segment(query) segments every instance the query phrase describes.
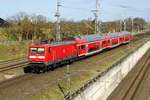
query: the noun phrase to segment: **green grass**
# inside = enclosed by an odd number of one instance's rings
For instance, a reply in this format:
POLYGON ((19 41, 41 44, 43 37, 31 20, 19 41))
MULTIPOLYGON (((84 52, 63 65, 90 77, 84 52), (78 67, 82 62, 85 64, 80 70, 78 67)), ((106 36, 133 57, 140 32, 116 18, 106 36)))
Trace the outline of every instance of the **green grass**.
MULTIPOLYGON (((111 59, 107 59, 107 62, 105 61, 98 62, 89 69, 88 69, 89 71, 82 72, 78 72, 70 76, 71 88, 71 92, 74 93, 77 89, 81 88, 81 86, 94 77, 95 77, 101 73, 101 72, 96 71, 98 70, 103 71, 105 70, 113 64, 120 60, 120 59, 124 57, 128 54, 133 51, 142 44, 144 43, 144 39, 142 40, 141 40, 133 44, 129 44, 127 45, 131 48, 130 49, 126 49, 121 52, 119 52, 114 56, 108 57, 111 59)), ((58 84, 55 84, 51 86, 46 89, 45 89, 38 93, 28 97, 23 100, 63 100, 63 95, 59 89, 57 85, 58 84)), ((67 79, 62 79, 64 80, 59 81, 59 83, 62 87, 63 85, 63 89, 66 95, 67 92, 68 93, 67 79)))
MULTIPOLYGON (((24 56, 28 55, 27 54, 27 49, 29 45, 30 44, 32 43, 27 41, 25 42, 21 42, 7 43, 9 44, 5 43, 0 43, 0 60, 5 60, 12 59, 24 56)), ((5 33, 3 28, 0 28, 0 41, 8 41, 15 40, 15 37, 13 35, 9 34, 9 35, 5 33)))
POLYGON ((17 40, 16 36, 13 34, 7 33, 5 30, 5 28, 0 28, 0 41, 12 41, 17 40))
POLYGON ((7 39, 7 37, 5 36, 2 28, 0 28, 0 41, 8 40, 7 39))
POLYGON ((15 43, 7 44, 0 44, 0 60, 5 60, 12 59, 24 56, 28 55, 27 54, 27 50, 30 43, 31 42, 13 42, 15 43))

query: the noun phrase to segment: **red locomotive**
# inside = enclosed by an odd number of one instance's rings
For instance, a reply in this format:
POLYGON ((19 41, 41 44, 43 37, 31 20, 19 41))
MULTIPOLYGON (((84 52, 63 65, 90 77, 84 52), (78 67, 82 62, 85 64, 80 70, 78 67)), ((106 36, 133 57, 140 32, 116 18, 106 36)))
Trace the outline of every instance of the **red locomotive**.
POLYGON ((89 35, 80 36, 70 37, 66 38, 65 40, 61 42, 57 42, 37 44, 32 45, 29 47, 28 58, 28 62, 29 62, 28 66, 24 68, 24 72, 37 72, 35 73, 45 72, 51 70, 52 70, 58 66, 59 65, 67 63, 70 63, 82 57, 86 57, 87 56, 92 55, 101 51, 107 48, 112 48, 122 44, 130 42, 131 38, 131 34, 128 32, 120 32, 118 33, 111 33, 107 34, 105 33, 89 35))

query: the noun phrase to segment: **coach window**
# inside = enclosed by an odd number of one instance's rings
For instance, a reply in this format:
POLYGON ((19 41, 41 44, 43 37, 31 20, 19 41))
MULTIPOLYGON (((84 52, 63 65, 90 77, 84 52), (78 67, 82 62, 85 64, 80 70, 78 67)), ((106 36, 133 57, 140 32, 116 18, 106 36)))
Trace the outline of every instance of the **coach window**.
POLYGON ((107 42, 108 41, 103 41, 103 44, 106 44, 107 42))
POLYGON ((81 49, 84 49, 85 47, 85 45, 81 45, 81 49))
POLYGON ((123 40, 125 38, 121 37, 120 40, 123 40))
POLYGON ((128 38, 124 39, 127 41, 130 39, 128 38))

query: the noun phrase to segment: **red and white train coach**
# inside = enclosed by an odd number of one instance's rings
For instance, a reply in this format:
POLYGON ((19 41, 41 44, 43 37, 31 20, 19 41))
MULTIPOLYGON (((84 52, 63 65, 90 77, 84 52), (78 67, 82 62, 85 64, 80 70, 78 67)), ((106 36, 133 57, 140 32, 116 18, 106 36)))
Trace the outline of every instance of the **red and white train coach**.
POLYGON ((29 47, 28 58, 29 63, 27 67, 24 68, 24 72, 45 72, 51 69, 53 69, 57 66, 65 63, 69 63, 74 61, 79 58, 87 56, 92 55, 101 51, 105 49, 115 47, 122 44, 130 42, 131 38, 131 34, 128 32, 120 32, 120 33, 102 34, 97 34, 80 36, 70 37, 66 38, 65 41, 60 42, 48 43, 40 44, 36 44, 32 45, 29 47))

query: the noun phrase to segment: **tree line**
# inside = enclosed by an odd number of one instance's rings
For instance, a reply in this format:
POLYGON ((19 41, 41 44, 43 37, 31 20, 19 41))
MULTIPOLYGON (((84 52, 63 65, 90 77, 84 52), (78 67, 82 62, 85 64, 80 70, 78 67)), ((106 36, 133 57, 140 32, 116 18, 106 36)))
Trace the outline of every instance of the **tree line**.
MULTIPOLYGON (((7 36, 19 41, 26 40, 34 40, 51 39, 55 39, 56 28, 55 23, 56 22, 50 21, 45 17, 41 15, 29 15, 23 12, 21 12, 7 19, 7 22, 10 24, 6 27, 3 27, 3 33, 7 36)), ((100 27, 101 33, 106 33, 117 32, 126 30, 127 31, 137 31, 146 29, 148 27, 148 23, 142 18, 128 18, 124 20, 120 20, 109 22, 101 22, 100 27)), ((95 21, 91 19, 89 19, 78 21, 69 20, 61 19, 60 26, 61 24, 61 37, 63 38, 67 36, 72 36, 88 34, 94 34, 95 21)))

